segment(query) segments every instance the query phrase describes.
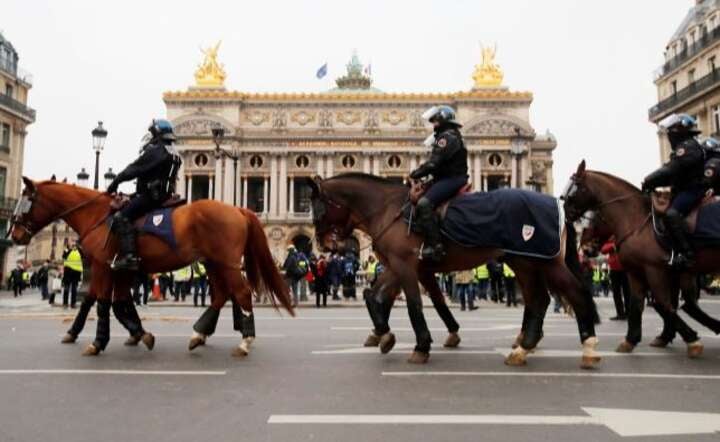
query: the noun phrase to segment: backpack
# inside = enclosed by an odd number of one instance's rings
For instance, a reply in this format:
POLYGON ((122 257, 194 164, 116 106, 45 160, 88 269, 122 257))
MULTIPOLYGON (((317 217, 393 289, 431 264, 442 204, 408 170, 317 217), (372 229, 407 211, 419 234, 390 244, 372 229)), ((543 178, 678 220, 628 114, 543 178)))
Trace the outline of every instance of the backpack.
POLYGON ((355 268, 354 261, 350 259, 346 259, 343 263, 343 271, 345 276, 354 276, 355 274, 355 268))
POLYGON ((298 256, 296 259, 296 264, 295 262, 296 270, 296 276, 300 277, 304 277, 308 272, 308 263, 306 259, 304 257, 298 256))

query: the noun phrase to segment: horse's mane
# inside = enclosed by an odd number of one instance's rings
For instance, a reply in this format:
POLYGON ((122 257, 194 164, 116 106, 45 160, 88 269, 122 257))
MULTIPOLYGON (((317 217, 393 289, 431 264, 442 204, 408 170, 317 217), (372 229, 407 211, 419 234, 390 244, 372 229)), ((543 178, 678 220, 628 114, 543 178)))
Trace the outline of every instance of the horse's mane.
POLYGON ((357 179, 374 181, 379 184, 399 186, 401 185, 386 178, 375 175, 359 172, 345 172, 347 173, 342 173, 329 178, 325 181, 328 181, 345 178, 357 179))
POLYGON ((611 180, 616 181, 628 188, 636 191, 640 193, 640 189, 636 186, 622 178, 616 176, 605 172, 598 171, 592 170, 588 170, 588 172, 604 177, 611 180))

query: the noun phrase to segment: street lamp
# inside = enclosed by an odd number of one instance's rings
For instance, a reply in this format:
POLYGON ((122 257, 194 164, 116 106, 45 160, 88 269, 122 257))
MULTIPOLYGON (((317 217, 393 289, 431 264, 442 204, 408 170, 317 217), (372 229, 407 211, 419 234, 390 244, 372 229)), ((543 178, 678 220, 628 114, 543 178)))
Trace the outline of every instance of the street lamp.
POLYGON ((93 189, 98 190, 99 188, 99 156, 104 147, 106 137, 108 133, 106 129, 104 129, 102 121, 99 121, 97 127, 93 129, 91 133, 93 138, 93 148, 95 152, 96 156, 95 166, 94 183, 93 189))
POLYGON ((221 143, 224 137, 225 131, 223 127, 214 127, 212 130, 213 139, 216 146, 215 155, 216 160, 218 160, 224 156, 231 158, 233 161, 233 205, 237 206, 237 172, 239 153, 235 148, 232 153, 230 152, 220 146, 221 143))
POLYGON ((515 177, 515 182, 511 184, 511 187, 521 188, 522 180, 520 176, 520 159, 527 149, 525 141, 521 136, 521 132, 519 128, 515 128, 516 136, 512 139, 511 144, 511 153, 515 159, 514 170, 513 170, 515 177))
POLYGON ((112 167, 109 167, 107 171, 104 175, 105 183, 105 188, 107 188, 117 176, 118 175, 113 172, 112 167))
POLYGON ((89 178, 89 174, 86 171, 84 167, 82 167, 80 172, 76 175, 77 180, 77 184, 82 187, 87 187, 88 182, 89 178))

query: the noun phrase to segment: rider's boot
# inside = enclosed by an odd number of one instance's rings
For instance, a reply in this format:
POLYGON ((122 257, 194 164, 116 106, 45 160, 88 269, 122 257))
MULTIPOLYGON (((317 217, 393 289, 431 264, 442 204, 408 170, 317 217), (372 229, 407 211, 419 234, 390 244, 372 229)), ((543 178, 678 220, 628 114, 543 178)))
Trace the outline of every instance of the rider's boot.
POLYGON ((682 214, 675 210, 671 209, 667 212, 666 221, 666 226, 670 235, 671 240, 674 251, 670 263, 671 266, 682 268, 688 268, 694 266, 694 253, 689 239, 689 235, 686 223, 682 214))
POLYGON ((116 234, 118 239, 118 254, 113 262, 112 266, 113 270, 136 271, 139 269, 139 259, 137 255, 136 242, 136 232, 134 227, 126 217, 119 213, 113 218, 113 230, 116 234))
POLYGON ((429 199, 422 197, 417 204, 417 224, 421 229, 425 237, 424 243, 421 253, 421 258, 425 260, 440 261, 445 255, 445 251, 442 242, 439 220, 434 210, 433 205, 429 199))

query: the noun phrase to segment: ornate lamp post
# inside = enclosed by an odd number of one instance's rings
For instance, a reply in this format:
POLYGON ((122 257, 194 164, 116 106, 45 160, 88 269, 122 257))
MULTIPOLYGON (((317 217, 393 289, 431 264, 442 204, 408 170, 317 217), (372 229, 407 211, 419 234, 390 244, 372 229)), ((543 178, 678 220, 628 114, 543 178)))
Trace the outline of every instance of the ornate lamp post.
POLYGON ((98 191, 99 187, 99 159, 100 153, 103 149, 108 132, 103 126, 103 122, 99 120, 97 128, 93 129, 91 133, 93 138, 93 149, 96 155, 94 179, 94 183, 93 188, 98 191))
POLYGON ((105 188, 107 188, 117 176, 118 175, 113 172, 112 167, 109 167, 107 171, 104 175, 105 183, 105 188))
POLYGON ((82 187, 87 187, 88 182, 89 178, 89 174, 86 171, 84 167, 82 167, 80 172, 76 175, 77 180, 77 184, 82 187))
POLYGON ((527 151, 527 147, 524 138, 521 136, 519 128, 515 128, 516 136, 512 139, 511 144, 511 153, 515 159, 514 164, 514 168, 513 172, 515 176, 515 182, 511 183, 511 187, 515 187, 519 188, 522 187, 522 179, 520 176, 520 164, 522 155, 527 151))
POLYGON ((234 147, 232 153, 220 146, 221 143, 224 137, 225 131, 223 127, 212 128, 213 139, 216 146, 215 155, 216 159, 220 159, 224 156, 233 159, 233 205, 237 206, 237 171, 239 156, 239 152, 234 147))

